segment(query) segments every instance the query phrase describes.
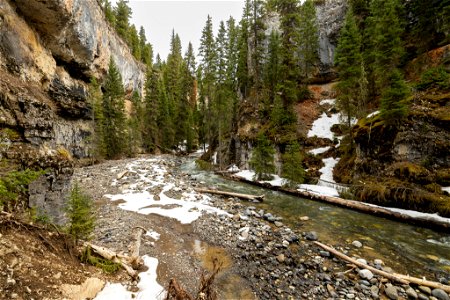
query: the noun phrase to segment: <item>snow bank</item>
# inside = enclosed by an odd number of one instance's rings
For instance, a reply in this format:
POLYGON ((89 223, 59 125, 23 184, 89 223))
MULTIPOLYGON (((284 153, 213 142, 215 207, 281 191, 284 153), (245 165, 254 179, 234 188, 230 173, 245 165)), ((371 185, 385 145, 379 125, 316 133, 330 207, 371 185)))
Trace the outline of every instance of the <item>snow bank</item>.
POLYGON ((448 193, 450 193, 450 187, 442 187, 442 191, 444 191, 448 193))
POLYGON ((336 99, 324 99, 320 101, 320 104, 323 105, 325 104, 334 105, 336 101, 336 99))

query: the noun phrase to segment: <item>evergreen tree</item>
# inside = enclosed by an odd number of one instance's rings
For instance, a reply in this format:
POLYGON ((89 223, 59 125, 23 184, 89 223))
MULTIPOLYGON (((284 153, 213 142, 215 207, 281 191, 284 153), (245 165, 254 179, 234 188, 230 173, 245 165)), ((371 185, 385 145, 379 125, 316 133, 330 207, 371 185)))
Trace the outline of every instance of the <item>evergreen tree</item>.
POLYGON ((340 110, 345 114, 347 126, 350 130, 352 119, 356 117, 363 117, 366 99, 363 92, 365 88, 363 84, 365 81, 363 70, 363 62, 361 48, 361 38, 352 9, 350 8, 347 13, 344 25, 341 30, 335 57, 335 62, 339 75, 340 80, 336 87, 338 92, 337 103, 340 110))
POLYGON ((129 45, 130 45, 133 56, 138 60, 141 60, 141 47, 138 33, 135 26, 133 25, 131 25, 129 29, 129 35, 128 33, 129 39, 129 45))
POLYGON ((286 185, 291 188, 295 188, 299 184, 304 183, 305 171, 302 166, 303 158, 300 151, 299 143, 295 142, 287 146, 287 150, 285 154, 283 154, 282 176, 288 180, 286 185))
POLYGON ((145 96, 144 101, 145 105, 144 112, 144 123, 142 135, 143 135, 143 145, 146 150, 152 152, 156 150, 156 145, 160 144, 159 139, 158 116, 159 109, 158 90, 159 74, 159 70, 152 70, 149 68, 146 73, 145 92, 145 96))
POLYGON ((379 95, 388 84, 386 74, 386 70, 391 70, 398 67, 404 52, 403 44, 401 37, 404 30, 404 25, 401 20, 400 16, 402 7, 399 0, 372 0, 370 3, 370 15, 366 21, 365 39, 367 42, 365 53, 365 58, 367 67, 369 83, 371 83, 370 90, 370 95, 379 95))
POLYGON ((146 34, 144 29, 141 25, 139 32, 140 51, 141 53, 141 61, 145 64, 150 67, 152 67, 153 63, 153 51, 151 43, 147 43, 146 34))
POLYGON ((257 145, 253 150, 251 159, 249 163, 255 172, 255 180, 268 180, 272 179, 271 174, 275 172, 274 155, 275 151, 267 137, 262 133, 258 134, 257 145))
POLYGON ((141 118, 143 114, 143 111, 141 98, 138 92, 134 90, 132 97, 131 103, 132 103, 131 109, 127 121, 127 136, 126 151, 129 157, 139 152, 139 149, 141 149, 142 143, 142 135, 143 129, 141 125, 141 118))
POLYGON ((103 9, 105 16, 106 20, 113 26, 115 26, 115 16, 114 11, 112 7, 111 3, 109 0, 105 0, 103 4, 103 9))
POLYGON ((311 76, 315 68, 315 66, 319 61, 319 56, 318 52, 319 46, 319 40, 318 27, 314 2, 313 0, 306 0, 300 8, 299 37, 300 41, 299 48, 299 52, 301 72, 302 76, 307 79, 311 76))
POLYGON ((269 41, 268 50, 268 60, 265 67, 264 78, 264 84, 267 91, 268 89, 268 98, 266 101, 264 109, 265 111, 269 112, 272 105, 274 101, 275 96, 277 92, 277 88, 279 84, 280 72, 280 37, 278 32, 274 30, 271 33, 269 41))
POLYGON ((238 37, 238 51, 237 72, 236 76, 237 76, 239 90, 243 98, 247 98, 249 94, 251 85, 251 79, 249 75, 249 47, 248 43, 249 39, 250 21, 250 0, 246 0, 246 3, 244 7, 243 16, 240 22, 239 34, 238 37))
POLYGON ((265 25, 263 20, 264 12, 264 4, 262 0, 251 0, 251 30, 252 34, 251 38, 252 42, 251 67, 251 72, 253 75, 253 80, 252 84, 256 91, 256 97, 258 97, 258 93, 261 87, 262 81, 262 69, 263 63, 265 59, 265 47, 264 42, 266 38, 265 33, 265 25))
POLYGON ((172 120, 170 112, 170 105, 168 96, 166 91, 166 87, 163 76, 159 78, 157 87, 158 93, 158 101, 159 99, 158 108, 158 114, 157 122, 160 133, 160 137, 161 145, 162 149, 166 151, 170 149, 174 146, 175 137, 173 120, 172 120))
POLYGON ((90 83, 89 88, 90 101, 93 112, 92 113, 94 128, 92 139, 92 155, 97 159, 105 156, 105 145, 103 144, 104 138, 103 127, 102 125, 104 121, 102 105, 102 97, 101 86, 93 76, 90 83))
POLYGON ((390 125, 395 126, 399 125, 406 116, 407 116, 408 112, 407 98, 410 93, 408 87, 403 79, 402 75, 398 69, 393 69, 388 77, 388 82, 389 86, 383 91, 381 99, 381 105, 380 116, 384 121, 386 125, 390 125))
POLYGON ((125 124, 126 120, 125 115, 125 110, 124 97, 125 95, 121 76, 112 58, 111 58, 107 75, 104 86, 104 92, 102 100, 103 123, 102 128, 105 150, 105 154, 107 158, 111 158, 116 157, 123 153, 124 147, 123 137, 125 132, 125 124))
POLYGON ((114 9, 115 23, 115 27, 118 34, 128 43, 129 41, 129 25, 130 27, 129 21, 131 17, 132 13, 131 9, 128 5, 128 0, 118 0, 114 9))
POLYGON ((82 191, 77 183, 75 183, 71 191, 69 199, 67 203, 66 210, 69 221, 68 233, 74 238, 75 243, 80 239, 89 240, 93 231, 95 227, 94 204, 91 198, 82 191))

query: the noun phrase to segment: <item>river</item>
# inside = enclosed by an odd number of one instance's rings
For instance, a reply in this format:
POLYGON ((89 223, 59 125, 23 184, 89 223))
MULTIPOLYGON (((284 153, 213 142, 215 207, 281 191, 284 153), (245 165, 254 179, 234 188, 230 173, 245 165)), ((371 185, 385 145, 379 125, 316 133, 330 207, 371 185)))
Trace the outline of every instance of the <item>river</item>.
POLYGON ((189 174, 198 181, 207 186, 215 187, 222 190, 259 195, 265 194, 265 201, 261 203, 247 203, 259 209, 263 209, 283 218, 283 222, 291 227, 305 232, 312 231, 317 232, 320 241, 333 245, 345 245, 353 249, 352 241, 357 240, 363 243, 363 247, 358 250, 358 254, 367 260, 376 258, 381 259, 396 272, 420 277, 424 276, 437 278, 442 277, 450 279, 450 234, 398 222, 307 199, 300 198, 238 182, 232 181, 215 174, 197 168, 192 158, 181 166, 182 171, 189 174), (309 216, 309 221, 300 221, 301 216, 309 216))

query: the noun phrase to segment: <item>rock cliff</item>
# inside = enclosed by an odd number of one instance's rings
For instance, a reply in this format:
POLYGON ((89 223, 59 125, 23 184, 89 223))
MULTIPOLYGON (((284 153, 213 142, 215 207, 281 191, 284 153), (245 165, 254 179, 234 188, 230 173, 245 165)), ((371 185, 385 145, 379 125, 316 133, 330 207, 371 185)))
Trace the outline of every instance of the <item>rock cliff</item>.
MULTIPOLYGON (((72 172, 70 158, 89 158, 89 142, 92 132, 92 113, 88 97, 88 85, 90 78, 94 77, 101 80, 107 72, 110 56, 114 59, 122 76, 124 85, 127 91, 137 90, 142 91, 144 85, 145 67, 134 59, 128 47, 105 20, 102 10, 96 0, 1 0, 0 5, 0 158, 5 162, 27 166, 34 166, 38 159, 40 168, 53 168, 55 157, 66 161, 58 174, 48 174, 47 183, 40 183, 41 188, 30 188, 42 204, 47 197, 41 193, 51 195, 52 187, 61 187, 59 179, 66 181, 72 172), (44 187, 50 186, 49 191, 44 187)), ((57 189, 63 194, 67 191, 67 187, 57 189)), ((52 199, 65 198, 53 195, 52 199)))

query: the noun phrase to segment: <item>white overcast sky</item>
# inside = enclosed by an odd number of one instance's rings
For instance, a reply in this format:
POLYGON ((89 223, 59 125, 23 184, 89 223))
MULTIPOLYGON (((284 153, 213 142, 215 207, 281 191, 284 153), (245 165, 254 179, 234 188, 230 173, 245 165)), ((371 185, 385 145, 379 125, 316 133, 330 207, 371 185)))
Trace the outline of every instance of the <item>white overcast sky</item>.
MULTIPOLYGON (((184 55, 190 40, 192 42, 196 55, 198 55, 198 48, 202 30, 205 25, 208 14, 212 17, 215 34, 217 34, 218 27, 221 20, 227 21, 231 15, 237 20, 240 20, 245 0, 230 0, 226 1, 220 0, 198 1, 176 1, 168 0, 164 1, 146 0, 130 0, 129 3, 133 13, 131 22, 139 29, 142 25, 146 31, 147 39, 153 46, 154 50, 154 57, 158 52, 164 61, 169 53, 170 44, 170 40, 172 29, 180 35, 184 55)), ((112 0, 114 6, 117 0, 112 0)))

